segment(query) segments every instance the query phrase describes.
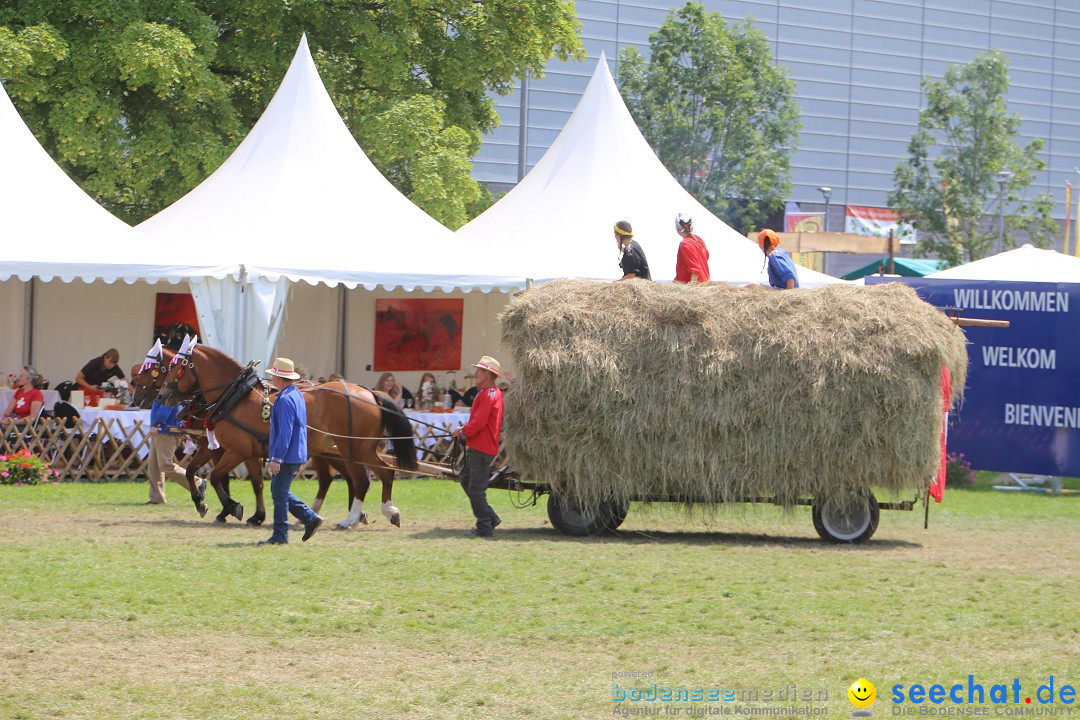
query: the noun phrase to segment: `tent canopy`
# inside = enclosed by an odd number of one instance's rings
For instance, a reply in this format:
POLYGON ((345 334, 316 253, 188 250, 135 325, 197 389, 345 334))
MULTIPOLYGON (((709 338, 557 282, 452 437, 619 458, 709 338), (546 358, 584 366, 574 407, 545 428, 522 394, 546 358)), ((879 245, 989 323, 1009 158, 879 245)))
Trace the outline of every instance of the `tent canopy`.
POLYGON ((1080 283, 1080 257, 1074 257, 1051 250, 1038 248, 1026 243, 1021 247, 962 265, 928 275, 929 279, 986 280, 1036 282, 1080 283))
MULTIPOLYGON (((524 273, 538 282, 565 277, 612 279, 619 277, 618 254, 612 227, 617 220, 629 220, 648 260, 654 280, 669 280, 674 277, 678 239, 673 222, 680 211, 693 217, 695 233, 703 237, 709 250, 712 279, 733 282, 767 282, 764 255, 756 245, 708 211, 672 177, 640 133, 613 80, 603 54, 570 120, 540 161, 519 184, 485 212, 458 231, 458 235, 506 253, 506 266, 515 274, 524 273)), ((840 281, 800 266, 800 283, 805 286, 840 281)))
POLYGON ((526 279, 488 271, 485 261, 495 267, 495 258, 478 259, 471 247, 412 203, 381 175, 357 144, 335 108, 319 76, 304 35, 288 71, 268 107, 246 138, 213 174, 185 196, 138 227, 159 242, 181 248, 194 257, 216 257, 225 262, 244 265, 249 280, 286 278, 316 284, 395 288, 509 290, 523 287, 526 279))
MULTIPOLYGON (((941 270, 946 266, 945 261, 939 260, 902 258, 894 258, 892 263, 895 272, 890 274, 906 277, 922 277, 941 270)), ((842 276, 843 280, 855 280, 880 272, 889 272, 889 259, 886 255, 880 260, 876 260, 842 276)))
POLYGON ((214 264, 175 265, 177 254, 170 249, 159 247, 107 211, 81 189, 50 157, 23 121, 0 83, 0 192, 0 237, 4 238, 3 256, 0 260, 0 281, 16 277, 24 281, 37 277, 46 281, 57 278, 69 283, 77 278, 90 282, 97 279, 112 282, 121 279, 129 283, 139 280, 177 282, 188 277, 209 275, 223 277, 236 269, 214 264))

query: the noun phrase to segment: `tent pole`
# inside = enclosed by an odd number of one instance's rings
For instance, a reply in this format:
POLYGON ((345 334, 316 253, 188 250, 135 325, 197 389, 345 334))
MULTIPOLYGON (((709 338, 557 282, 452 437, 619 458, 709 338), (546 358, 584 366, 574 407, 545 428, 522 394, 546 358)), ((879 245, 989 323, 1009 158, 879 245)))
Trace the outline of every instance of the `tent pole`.
POLYGON ((346 357, 347 353, 346 340, 347 316, 347 289, 342 283, 339 287, 338 310, 338 354, 336 371, 346 378, 346 357))
POLYGON ((26 289, 24 295, 24 337, 23 343, 24 353, 24 365, 34 366, 34 330, 35 308, 36 277, 32 277, 26 285, 26 289))
POLYGON ((247 276, 245 264, 240 265, 239 284, 237 296, 236 335, 235 343, 237 356, 242 364, 246 362, 249 348, 247 337, 247 314, 248 310, 245 293, 247 276))
POLYGON ((519 182, 524 178, 527 172, 527 148, 528 126, 529 82, 529 73, 526 71, 522 79, 520 91, 519 138, 517 181, 519 182))

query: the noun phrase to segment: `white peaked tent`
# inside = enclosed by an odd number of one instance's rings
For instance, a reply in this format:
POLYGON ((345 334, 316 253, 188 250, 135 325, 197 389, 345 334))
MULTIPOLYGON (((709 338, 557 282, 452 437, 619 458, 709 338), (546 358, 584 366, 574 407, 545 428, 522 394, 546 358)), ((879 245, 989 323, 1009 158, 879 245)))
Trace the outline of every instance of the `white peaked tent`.
MULTIPOLYGON (((732 282, 767 282, 764 255, 756 245, 708 211, 671 176, 641 134, 620 95, 602 53, 593 76, 566 126, 539 162, 518 185, 486 211, 457 232, 465 238, 503 251, 505 267, 541 282, 562 277, 608 279, 619 278, 618 253, 611 228, 618 219, 631 222, 636 240, 643 246, 654 279, 666 281, 674 277, 678 239, 673 223, 678 212, 693 217, 695 233, 703 237, 709 250, 711 279, 732 282)), ((799 267, 800 285, 811 286, 842 281, 799 267)))
POLYGON ((268 361, 279 331, 290 280, 314 284, 413 289, 509 290, 523 287, 526 279, 499 274, 485 275, 454 233, 419 209, 386 180, 361 150, 336 110, 318 74, 304 36, 277 92, 254 128, 221 167, 188 194, 138 227, 157 242, 181 249, 185 255, 243 265, 242 283, 208 280, 191 283, 205 341, 238 358, 259 358, 268 361))
POLYGON ((1021 247, 925 276, 935 279, 1016 281, 1032 282, 1080 283, 1080 257, 1074 257, 1051 250, 1038 248, 1026 243, 1021 247))
POLYGON ((99 279, 111 282, 121 279, 127 282, 167 280, 176 283, 187 277, 209 274, 224 277, 230 270, 217 264, 178 266, 175 253, 165 254, 134 229, 112 215, 85 193, 50 157, 23 121, 6 92, 0 84, 0 238, 4 238, 0 258, 0 281, 16 277, 26 282, 35 277, 47 281, 56 277, 68 283, 78 278, 88 282, 99 279))
POLYGON ((152 285, 160 280, 176 283, 191 277, 226 277, 237 269, 218 265, 212 255, 206 258, 207 264, 177 265, 178 255, 169 248, 160 247, 106 211, 66 175, 41 146, 18 113, 4 89, 0 85, 0 339, 0 369, 6 372, 30 360, 54 382, 72 378, 83 362, 110 347, 119 348, 122 361, 144 352, 153 330, 156 290, 152 285))

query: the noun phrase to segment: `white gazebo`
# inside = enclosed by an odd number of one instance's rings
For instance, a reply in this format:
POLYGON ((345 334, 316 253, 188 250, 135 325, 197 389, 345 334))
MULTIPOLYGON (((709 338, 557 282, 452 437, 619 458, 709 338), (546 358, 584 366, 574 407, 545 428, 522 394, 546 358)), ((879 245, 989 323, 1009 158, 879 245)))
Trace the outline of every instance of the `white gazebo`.
MULTIPOLYGON (((594 73, 571 118, 550 148, 524 179, 493 206, 458 231, 459 236, 502 252, 507 268, 540 282, 563 277, 614 279, 620 276, 612 227, 617 220, 629 220, 646 255, 654 280, 668 281, 674 277, 678 237, 673 226, 677 213, 687 213, 693 217, 695 232, 704 239, 709 250, 712 279, 738 283, 767 282, 764 255, 755 244, 716 217, 688 193, 664 167, 638 129, 611 76, 605 56, 601 55, 594 73)), ((842 281, 799 266, 800 284, 805 287, 842 281)))
POLYGON ((931 274, 925 277, 934 279, 1011 281, 1032 282, 1080 283, 1080 258, 1063 254, 1053 250, 1036 248, 1028 243, 1018 248, 931 274))
MULTIPOLYGON (((224 164, 194 190, 138 227, 158 244, 170 246, 181 256, 208 257, 241 267, 240 283, 213 278, 191 281, 204 339, 236 357, 269 359, 283 321, 290 282, 382 290, 462 292, 521 289, 526 277, 493 271, 494 257, 480 264, 468 244, 417 207, 388 182, 363 153, 339 115, 317 72, 304 36, 280 86, 260 120, 224 164)), ((340 298, 324 287, 318 295, 309 294, 300 312, 310 316, 303 321, 337 336, 340 298)), ((333 352, 310 333, 304 351, 323 355, 333 352)))
POLYGON ((0 371, 9 372, 32 358, 42 373, 56 381, 70 379, 86 360, 110 347, 118 347, 122 360, 140 358, 152 337, 154 289, 144 283, 179 283, 192 277, 226 277, 237 269, 219 264, 212 254, 180 265, 180 254, 159 246, 105 210, 87 194, 52 160, 20 117, 4 88, 0 86, 0 222, 3 252, 0 265, 0 371), (136 287, 116 288, 117 280, 136 287), (48 328, 49 332, 35 332, 35 328, 48 328))

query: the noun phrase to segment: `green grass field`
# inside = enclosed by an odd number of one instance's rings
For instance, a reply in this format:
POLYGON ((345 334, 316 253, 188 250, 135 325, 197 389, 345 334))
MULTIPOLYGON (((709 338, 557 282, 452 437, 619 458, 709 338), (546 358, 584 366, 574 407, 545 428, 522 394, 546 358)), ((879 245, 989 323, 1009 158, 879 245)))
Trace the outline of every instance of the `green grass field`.
MULTIPOLYGON (((829 546, 816 539, 806 507, 788 513, 765 506, 731 506, 710 517, 665 507, 633 508, 619 535, 578 540, 551 529, 542 506, 514 510, 505 491, 490 492, 504 522, 494 541, 466 539, 471 519, 465 494, 449 481, 401 480, 394 487, 404 526, 394 529, 380 515, 374 524, 344 533, 328 529, 345 514, 344 487, 336 483, 323 513, 329 521, 311 542, 278 547, 255 546, 270 530, 201 520, 179 488, 170 484, 168 506, 145 506, 146 484, 0 487, 0 718, 329 718, 402 716, 420 718, 597 718, 645 708, 686 717, 745 706, 777 708, 779 703, 613 703, 613 683, 622 689, 652 686, 827 692, 828 715, 849 717, 846 688, 861 676, 878 685, 875 717, 892 716, 891 686, 966 683, 969 674, 986 687, 1018 678, 1029 697, 1053 675, 1056 685, 1080 685, 1080 497, 989 491, 984 476, 974 490, 947 491, 944 504, 931 508, 929 530, 922 529, 923 512, 883 512, 876 536, 864 546, 829 546), (664 673, 659 680, 612 676, 632 672, 664 673)), ((298 482, 293 488, 304 498, 314 497, 314 482, 298 482)), ((240 486, 239 498, 253 510, 250 487, 240 486)))

